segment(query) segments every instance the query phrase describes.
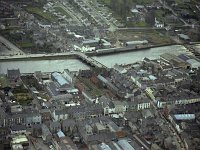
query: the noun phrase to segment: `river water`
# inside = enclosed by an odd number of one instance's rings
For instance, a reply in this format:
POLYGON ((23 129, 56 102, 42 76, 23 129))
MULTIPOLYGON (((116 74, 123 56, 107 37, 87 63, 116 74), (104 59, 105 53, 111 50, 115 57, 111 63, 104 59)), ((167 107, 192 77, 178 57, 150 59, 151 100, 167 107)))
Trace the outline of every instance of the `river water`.
POLYGON ((133 52, 129 52, 114 54, 102 56, 95 56, 92 58, 98 61, 104 65, 108 67, 112 67, 116 64, 128 64, 143 60, 143 58, 147 57, 147 58, 151 59, 155 59, 159 58, 160 55, 164 53, 169 53, 173 54, 178 55, 183 53, 191 55, 189 54, 191 54, 184 46, 178 45, 175 45, 171 46, 167 46, 154 48, 138 51, 133 52))
MULTIPOLYGON (((88 66, 77 59, 69 59, 67 60, 46 60, 28 61, 0 62, 0 73, 4 73, 5 74, 7 73, 7 69, 15 69, 19 68, 21 73, 32 73, 36 71, 49 72, 58 71, 62 72, 64 69, 68 69, 71 71, 85 70, 89 69, 89 66, 88 66)), ((128 64, 133 63, 137 61, 141 61, 142 59, 146 57, 152 59, 160 58, 159 57, 160 55, 164 53, 171 53, 177 55, 183 53, 185 53, 190 54, 190 53, 185 47, 178 45, 174 45, 172 46, 168 46, 138 51, 121 53, 114 54, 101 56, 94 56, 93 58, 108 67, 113 67, 116 63, 121 64, 128 64)))
POLYGON ((36 71, 49 72, 58 71, 63 72, 64 69, 68 69, 71 71, 77 71, 80 69, 85 70, 89 69, 89 66, 88 66, 80 61, 81 60, 75 59, 70 59, 66 60, 47 60, 27 61, 23 61, 5 62, 0 62, 0 73, 6 74, 7 73, 7 69, 15 69, 19 68, 21 73, 33 73, 36 71))

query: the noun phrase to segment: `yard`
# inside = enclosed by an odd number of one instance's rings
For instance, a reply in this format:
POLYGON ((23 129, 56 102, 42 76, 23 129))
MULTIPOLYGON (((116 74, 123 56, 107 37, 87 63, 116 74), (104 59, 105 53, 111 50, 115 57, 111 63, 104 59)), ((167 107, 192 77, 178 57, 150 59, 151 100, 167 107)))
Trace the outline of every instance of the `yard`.
POLYGON ((13 90, 14 99, 17 101, 15 102, 19 102, 19 104, 24 105, 29 105, 32 101, 33 99, 31 95, 28 90, 29 89, 27 89, 22 85, 18 87, 17 87, 14 89, 13 90))

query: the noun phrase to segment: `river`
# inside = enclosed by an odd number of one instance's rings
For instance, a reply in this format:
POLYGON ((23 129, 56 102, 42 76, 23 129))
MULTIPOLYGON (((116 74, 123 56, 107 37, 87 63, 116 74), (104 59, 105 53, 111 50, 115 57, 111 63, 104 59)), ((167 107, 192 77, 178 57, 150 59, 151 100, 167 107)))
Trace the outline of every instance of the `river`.
MULTIPOLYGON (((89 66, 88 66, 79 60, 77 59, 70 59, 64 60, 60 59, 62 60, 48 60, 22 61, 0 62, 0 73, 4 73, 5 74, 7 73, 7 69, 15 69, 19 68, 21 73, 32 73, 36 71, 49 72, 58 71, 62 72, 64 69, 68 69, 71 71, 85 70, 89 69, 89 66)), ((141 61, 142 59, 146 57, 152 59, 160 58, 159 57, 160 55, 167 52, 167 53, 171 53, 177 55, 183 53, 185 53, 190 54, 190 52, 184 47, 179 45, 175 45, 171 46, 168 46, 155 48, 144 50, 131 52, 127 52, 114 54, 99 56, 94 56, 93 58, 108 67, 113 67, 116 63, 121 64, 128 64, 133 63, 137 61, 141 61)))
POLYGON ((36 71, 49 72, 58 71, 62 72, 64 69, 68 69, 71 71, 77 71, 80 69, 85 70, 89 69, 89 66, 88 66, 80 61, 81 60, 76 59, 72 59, 64 60, 60 59, 62 60, 48 60, 26 61, 22 61, 4 62, 0 62, 0 73, 6 74, 7 73, 7 69, 15 69, 19 68, 21 73, 33 73, 36 71))
POLYGON ((114 54, 107 55, 101 56, 95 56, 92 58, 98 61, 104 65, 108 67, 112 67, 116 64, 128 64, 136 62, 141 60, 146 57, 150 59, 155 59, 159 58, 160 55, 164 53, 169 53, 177 55, 182 53, 191 54, 184 46, 178 45, 174 45, 170 46, 167 46, 154 48, 138 51, 130 52, 126 52, 114 54))

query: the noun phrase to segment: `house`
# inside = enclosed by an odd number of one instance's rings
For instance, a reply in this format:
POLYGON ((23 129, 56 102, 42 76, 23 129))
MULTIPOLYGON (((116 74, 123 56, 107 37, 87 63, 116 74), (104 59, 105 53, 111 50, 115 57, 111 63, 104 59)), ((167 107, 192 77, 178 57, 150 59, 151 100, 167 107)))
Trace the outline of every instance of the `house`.
POLYGON ((93 118, 84 120, 80 122, 78 122, 78 130, 80 134, 80 135, 85 143, 89 144, 91 143, 95 143, 99 141, 104 142, 108 142, 116 139, 116 132, 120 131, 119 127, 113 122, 108 118, 106 117, 101 117, 97 118, 93 118))
POLYGON ((178 90, 171 86, 169 86, 167 87, 159 88, 156 94, 155 95, 157 103, 157 107, 162 108, 163 108, 167 105, 173 105, 171 104, 178 105, 186 105, 200 102, 200 96, 196 93, 192 91, 184 89, 180 89, 178 90))
POLYGON ((134 98, 133 103, 135 103, 136 107, 136 110, 149 109, 151 106, 150 100, 148 98, 144 97, 140 98, 134 98))
POLYGON ((163 28, 164 27, 164 23, 159 22, 155 17, 155 22, 154 26, 158 28, 163 28))
POLYGON ((114 112, 118 114, 121 113, 122 113, 128 110, 127 109, 126 105, 124 105, 124 103, 120 101, 112 101, 112 102, 114 106, 114 112))
POLYGON ((99 117, 103 115, 103 110, 101 106, 96 104, 92 105, 83 106, 85 105, 76 106, 73 106, 68 109, 68 113, 70 118, 72 118, 76 120, 82 120, 88 118, 92 118, 99 117))
POLYGON ((52 117, 54 121, 58 121, 68 119, 68 113, 67 109, 63 109, 59 110, 61 109, 57 109, 53 111, 52 116, 52 117))
POLYGON ((23 111, 16 113, 8 113, 4 110, 6 109, 1 108, 0 110, 1 114, 1 117, 0 117, 2 120, 3 125, 1 126, 11 126, 15 124, 24 125, 29 126, 29 127, 35 124, 41 124, 42 121, 41 116, 37 110, 24 109, 23 111))
POLYGON ((3 143, 4 140, 8 138, 8 136, 10 133, 10 129, 7 127, 0 127, 0 143, 3 143))
POLYGON ((41 109, 40 112, 42 122, 50 121, 52 119, 50 110, 48 109, 41 109))
POLYGON ((50 122, 49 128, 51 132, 52 133, 56 133, 61 130, 61 126, 60 122, 56 121, 57 122, 50 122))
POLYGON ((103 96, 98 99, 98 103, 102 106, 104 113, 104 115, 108 115, 112 112, 114 112, 114 106, 110 98, 106 97, 107 96, 103 96))
POLYGON ((21 105, 14 103, 15 104, 11 104, 10 107, 11 113, 13 113, 22 112, 22 108, 23 109, 21 105))
POLYGON ((31 130, 33 137, 42 137, 42 124, 36 124, 32 126, 32 132, 31 130))
POLYGON ((18 124, 11 126, 10 131, 11 129, 11 134, 24 134, 28 131, 27 130, 25 125, 16 125, 18 124))
POLYGON ((63 120, 61 124, 62 131, 67 135, 68 134, 72 134, 76 127, 76 123, 74 119, 65 119, 67 120, 63 120))
POLYGON ((27 113, 25 116, 25 124, 26 126, 30 126, 34 124, 41 124, 42 120, 42 118, 39 112, 35 110, 27 110, 22 113, 27 113))

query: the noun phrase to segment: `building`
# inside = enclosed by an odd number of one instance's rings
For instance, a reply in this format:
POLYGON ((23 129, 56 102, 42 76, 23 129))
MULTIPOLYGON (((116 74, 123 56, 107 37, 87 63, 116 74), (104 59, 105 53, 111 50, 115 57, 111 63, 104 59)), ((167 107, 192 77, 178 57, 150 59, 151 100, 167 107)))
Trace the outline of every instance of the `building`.
POLYGON ((0 143, 2 143, 7 139, 9 138, 10 130, 8 127, 0 127, 0 143))
POLYGON ((49 109, 41 109, 40 111, 42 122, 50 121, 52 118, 51 113, 49 109))
POLYGON ((17 148, 22 148, 24 150, 28 149, 29 146, 29 142, 26 136, 27 135, 17 135, 12 138, 10 143, 11 147, 12 150, 17 150, 14 148, 19 147, 17 148))
POLYGON ((142 40, 144 41, 129 41, 124 44, 128 47, 133 47, 138 48, 136 47, 140 45, 144 45, 148 44, 148 41, 147 40, 142 40))
POLYGON ((192 70, 197 70, 200 66, 200 62, 195 59, 188 59, 186 62, 190 64, 192 70))
POLYGON ((62 129, 62 130, 66 135, 69 134, 70 135, 75 131, 76 127, 76 123, 74 119, 65 119, 67 120, 63 120, 61 125, 62 129))
POLYGON ((176 56, 172 54, 165 53, 165 54, 160 55, 161 60, 166 61, 166 62, 171 64, 174 68, 182 68, 186 69, 190 68, 190 64, 186 62, 177 56, 176 56))
POLYGON ((58 110, 54 110, 52 113, 52 117, 54 121, 58 121, 68 119, 68 110, 66 109, 56 109, 58 110))
POLYGON ((70 84, 73 84, 73 80, 74 76, 68 69, 65 69, 63 73, 63 75, 67 80, 70 84))
POLYGON ((27 129, 25 125, 13 125, 12 127, 11 125, 10 131, 11 129, 11 134, 25 134, 27 131, 27 129))
POLYGON ((179 38, 182 40, 186 41, 190 41, 190 37, 188 35, 182 34, 178 34, 179 38))
POLYGON ((56 81, 60 86, 64 86, 69 84, 69 83, 60 73, 56 72, 52 73, 51 76, 52 80, 56 81))
POLYGON ((167 105, 186 105, 200 102, 200 96, 196 93, 195 92, 184 89, 181 89, 177 90, 171 86, 167 86, 169 87, 165 87, 157 89, 157 93, 155 95, 156 99, 157 107, 162 108, 163 108, 167 105))
POLYGON ((20 74, 21 76, 20 71, 21 70, 17 69, 16 70, 14 69, 12 70, 7 70, 7 77, 11 80, 15 80, 19 78, 20 78, 20 74))
POLYGON ((83 120, 87 118, 92 118, 99 117, 103 115, 103 110, 101 106, 96 104, 92 105, 83 106, 85 105, 76 106, 73 106, 68 109, 69 118, 72 118, 76 120, 83 120))
POLYGON ((57 122, 50 122, 49 128, 51 132, 52 133, 56 133, 61 130, 61 126, 60 122, 56 121, 57 122))
POLYGON ((9 113, 5 112, 5 109, 3 108, 0 109, 1 114, 0 115, 0 119, 1 119, 3 124, 1 125, 4 126, 12 126, 16 124, 28 126, 26 127, 30 126, 29 127, 35 124, 41 124, 42 120, 40 113, 36 110, 34 110, 24 109, 23 111, 16 113, 9 113))
POLYGON ((95 38, 95 39, 84 40, 82 43, 83 46, 95 47, 99 45, 100 41, 100 39, 99 38, 95 38))
POLYGON ((113 67, 115 70, 122 74, 127 73, 127 70, 121 66, 117 64, 116 63, 113 67))

